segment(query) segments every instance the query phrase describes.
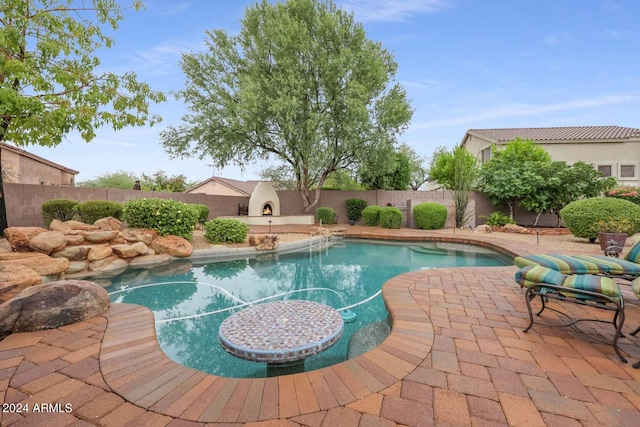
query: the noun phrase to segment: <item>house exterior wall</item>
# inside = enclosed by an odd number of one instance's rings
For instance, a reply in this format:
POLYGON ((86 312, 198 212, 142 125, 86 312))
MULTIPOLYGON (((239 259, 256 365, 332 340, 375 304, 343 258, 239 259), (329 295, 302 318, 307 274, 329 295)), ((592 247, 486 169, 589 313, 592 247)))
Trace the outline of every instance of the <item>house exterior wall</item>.
MULTIPOLYGON (((559 141, 555 142, 537 141, 536 143, 543 147, 555 161, 565 161, 568 165, 581 161, 596 166, 611 166, 611 176, 617 179, 620 185, 631 186, 640 186, 640 141, 632 141, 623 142, 579 142, 559 141), (623 177, 621 172, 622 166, 630 166, 634 166, 635 174, 631 177, 623 177)), ((487 148, 491 147, 492 143, 472 135, 468 135, 465 144, 465 148, 480 160, 482 159, 482 152, 487 148)))
POLYGON ((47 164, 38 161, 7 149, 0 147, 2 151, 2 168, 5 174, 4 179, 5 183, 39 184, 44 185, 53 185, 74 186, 75 175, 69 172, 47 164))

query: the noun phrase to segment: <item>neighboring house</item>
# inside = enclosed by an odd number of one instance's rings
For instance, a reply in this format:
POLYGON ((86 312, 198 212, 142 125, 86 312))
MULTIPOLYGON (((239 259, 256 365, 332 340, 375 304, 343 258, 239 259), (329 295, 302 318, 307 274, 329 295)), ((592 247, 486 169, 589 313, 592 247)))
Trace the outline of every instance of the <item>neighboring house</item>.
POLYGON ((260 181, 256 180, 252 181, 242 181, 218 177, 211 177, 185 190, 186 193, 202 193, 210 195, 233 196, 244 196, 249 197, 253 191, 253 190, 260 181))
POLYGON ((4 183, 32 184, 74 186, 75 184, 75 176, 80 172, 50 161, 7 143, 0 143, 3 178, 4 183))
POLYGON ((616 126, 579 126, 575 127, 489 129, 469 129, 460 144, 476 156, 480 162, 488 161, 491 157, 492 144, 502 145, 519 137, 531 140, 545 148, 555 161, 564 161, 570 165, 579 161, 591 164, 606 176, 616 177, 620 185, 631 186, 640 186, 640 129, 616 126))

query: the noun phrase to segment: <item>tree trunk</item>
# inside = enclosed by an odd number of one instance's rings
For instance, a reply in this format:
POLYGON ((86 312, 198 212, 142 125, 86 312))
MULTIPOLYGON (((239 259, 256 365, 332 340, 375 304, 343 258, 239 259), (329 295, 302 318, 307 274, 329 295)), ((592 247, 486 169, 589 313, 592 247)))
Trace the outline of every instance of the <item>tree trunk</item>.
POLYGON ((4 172, 2 168, 2 148, 0 145, 0 233, 4 233, 4 230, 8 227, 8 223, 6 205, 6 200, 5 196, 3 180, 4 172))
POLYGON ((533 225, 534 227, 537 226, 539 219, 542 213, 543 212, 538 212, 534 221, 533 225))

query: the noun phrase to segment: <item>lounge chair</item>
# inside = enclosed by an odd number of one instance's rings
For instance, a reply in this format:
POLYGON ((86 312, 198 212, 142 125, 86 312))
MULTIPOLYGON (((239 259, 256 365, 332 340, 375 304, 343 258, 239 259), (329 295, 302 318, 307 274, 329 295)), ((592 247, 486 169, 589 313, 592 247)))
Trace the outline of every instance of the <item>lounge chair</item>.
POLYGON ((629 251, 623 259, 619 259, 614 257, 591 255, 579 255, 571 256, 560 254, 549 254, 531 255, 516 257, 514 259, 515 264, 519 267, 524 267, 530 265, 540 265, 560 272, 564 274, 588 274, 612 276, 628 280, 633 280, 640 277, 640 242, 637 242, 629 251))
POLYGON ((535 315, 540 316, 547 306, 547 299, 552 298, 562 303, 567 302, 583 305, 614 312, 613 318, 609 321, 596 318, 590 318, 572 319, 565 313, 550 307, 548 309, 556 312, 566 317, 568 321, 555 326, 565 327, 573 326, 582 321, 593 321, 611 323, 616 329, 611 343, 616 353, 622 362, 626 363, 626 359, 619 349, 617 343, 625 320, 624 309, 624 300, 618 284, 608 277, 589 274, 573 275, 566 275, 552 269, 536 265, 530 265, 520 269, 515 275, 516 282, 526 289, 525 296, 529 317, 529 325, 522 331, 526 333, 536 323, 530 302, 537 296, 540 296, 541 308, 535 315))

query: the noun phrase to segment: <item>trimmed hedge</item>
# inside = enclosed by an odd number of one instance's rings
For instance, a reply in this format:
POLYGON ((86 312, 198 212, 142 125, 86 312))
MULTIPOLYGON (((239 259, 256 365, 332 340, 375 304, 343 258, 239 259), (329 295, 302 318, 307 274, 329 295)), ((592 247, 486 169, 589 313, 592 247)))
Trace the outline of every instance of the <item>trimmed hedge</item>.
POLYGON ((426 230, 432 230, 441 229, 445 227, 447 216, 447 208, 443 205, 438 203, 429 202, 415 205, 413 211, 414 219, 417 227, 426 230))
POLYGON ((363 220, 366 226, 378 226, 380 219, 380 212, 382 208, 376 205, 371 205, 363 209, 362 214, 363 220))
POLYGON ((320 221, 324 224, 335 224, 336 222, 337 214, 335 210, 329 207, 320 207, 316 209, 316 214, 318 221, 320 221))
POLYGON ((209 241, 215 243, 241 243, 246 240, 249 230, 249 226, 243 222, 230 218, 218 218, 204 222, 204 237, 209 241))
POLYGON ((104 200, 94 200, 76 204, 75 209, 81 221, 87 224, 92 224, 96 221, 103 218, 108 217, 120 218, 122 215, 123 205, 117 202, 104 200))
POLYGON ((395 229, 400 229, 402 224, 402 220, 403 216, 401 210, 395 207, 385 207, 380 210, 379 218, 380 226, 384 228, 395 229))
POLYGON ((208 219, 209 214, 210 210, 208 206, 207 205, 199 204, 194 204, 190 205, 192 206, 198 210, 198 222, 202 224, 204 224, 208 219))
POLYGON ((61 221, 65 221, 72 220, 76 214, 75 207, 80 202, 66 199, 53 199, 43 203, 41 207, 41 213, 44 224, 48 227, 53 220, 57 219, 61 221))
POLYGON ((596 227, 598 221, 621 219, 631 222, 634 234, 640 231, 640 206, 637 205, 627 200, 609 197, 597 197, 578 200, 570 203, 561 210, 560 214, 565 226, 569 229, 574 236, 595 241, 598 231, 596 227))
POLYGON ((191 240, 194 228, 197 223, 199 214, 198 210, 191 205, 169 199, 162 199, 154 198, 148 199, 144 198, 126 202, 123 209, 122 219, 126 222, 129 227, 138 228, 151 228, 156 230, 161 235, 175 235, 186 239, 191 240))
POLYGON ((366 208, 367 204, 365 200, 357 198, 346 199, 346 206, 348 219, 355 221, 359 220, 362 216, 362 211, 366 208))

